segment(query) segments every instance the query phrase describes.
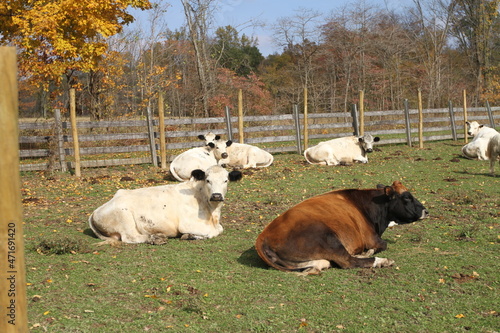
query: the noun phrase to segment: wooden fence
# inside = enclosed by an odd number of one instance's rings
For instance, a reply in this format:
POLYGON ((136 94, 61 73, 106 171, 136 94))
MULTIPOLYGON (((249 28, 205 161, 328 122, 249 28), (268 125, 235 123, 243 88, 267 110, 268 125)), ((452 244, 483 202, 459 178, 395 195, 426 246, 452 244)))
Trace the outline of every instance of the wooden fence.
MULTIPOLYGON (((363 112, 362 126, 360 130, 359 114, 354 104, 351 113, 338 112, 332 113, 308 114, 306 120, 296 107, 290 114, 265 116, 243 116, 243 128, 238 117, 232 117, 226 108, 226 117, 198 118, 164 119, 165 138, 167 151, 166 162, 170 162, 179 152, 202 144, 196 137, 210 131, 237 142, 240 137, 239 127, 244 129, 244 143, 257 145, 272 153, 291 152, 303 153, 302 140, 305 134, 312 140, 316 141, 357 134, 361 132, 373 134, 382 138, 379 144, 389 144, 404 143, 411 145, 418 140, 429 141, 465 138, 464 127, 464 120, 474 121, 494 127, 500 121, 500 107, 468 108, 465 114, 463 108, 427 109, 421 111, 414 109, 363 112), (419 133, 419 124, 422 120, 422 133, 419 133), (307 129, 307 134, 303 130, 304 124, 307 129)), ((81 167, 102 167, 106 166, 151 163, 159 166, 156 151, 160 149, 159 120, 146 120, 86 121, 74 121, 78 130, 72 133, 71 122, 61 120, 60 112, 56 110, 54 119, 39 121, 20 121, 20 145, 21 171, 47 170, 75 168, 73 137, 78 137, 78 149, 82 158, 81 167)))

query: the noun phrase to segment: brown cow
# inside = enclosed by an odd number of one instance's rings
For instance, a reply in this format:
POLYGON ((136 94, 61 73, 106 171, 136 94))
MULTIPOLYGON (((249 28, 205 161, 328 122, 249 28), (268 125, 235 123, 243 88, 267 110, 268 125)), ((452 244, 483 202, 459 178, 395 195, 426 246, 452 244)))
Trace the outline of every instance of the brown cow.
POLYGON ((379 185, 376 189, 350 189, 333 191, 310 198, 294 206, 271 222, 257 238, 256 249, 260 257, 269 265, 279 270, 301 272, 307 274, 317 274, 322 270, 335 265, 341 268, 372 267, 390 266, 395 262, 386 258, 368 257, 373 254, 385 250, 388 244, 380 237, 392 220, 398 223, 407 223, 428 217, 428 212, 424 207, 398 180, 390 186, 379 185))

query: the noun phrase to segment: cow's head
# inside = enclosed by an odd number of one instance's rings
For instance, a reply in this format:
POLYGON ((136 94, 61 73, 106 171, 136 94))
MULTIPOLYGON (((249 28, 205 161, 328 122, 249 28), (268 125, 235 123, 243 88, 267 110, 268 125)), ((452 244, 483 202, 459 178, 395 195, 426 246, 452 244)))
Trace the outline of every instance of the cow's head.
POLYGON ((210 143, 214 143, 219 140, 221 139, 220 135, 217 135, 211 132, 206 133, 208 134, 202 135, 198 135, 198 137, 200 140, 204 140, 206 146, 210 144, 210 143))
POLYGON ((397 223, 408 223, 429 217, 429 211, 415 198, 412 195, 403 185, 400 181, 394 181, 392 186, 384 186, 383 189, 385 194, 389 199, 388 219, 397 223))
POLYGON ((484 125, 480 125, 477 121, 469 122, 467 120, 466 124, 468 125, 468 132, 467 130, 468 135, 475 136, 477 135, 481 128, 483 128, 484 125))
POLYGON ((229 172, 225 169, 218 165, 214 165, 209 168, 205 171, 198 169, 192 171, 192 178, 197 181, 204 182, 200 188, 200 190, 204 196, 206 198, 210 201, 220 202, 224 201, 225 195, 227 192, 227 186, 229 181, 239 181, 242 177, 242 173, 239 171, 233 171, 229 172))
POLYGON ((380 141, 380 138, 378 137, 373 137, 373 136, 369 134, 365 134, 364 136, 360 137, 358 137, 358 140, 360 145, 364 150, 364 151, 368 153, 373 151, 373 143, 376 142, 380 141))
POLYGON ((207 147, 213 152, 214 156, 217 161, 228 158, 227 147, 231 146, 232 142, 231 140, 225 141, 219 141, 221 140, 213 142, 208 143, 207 147))

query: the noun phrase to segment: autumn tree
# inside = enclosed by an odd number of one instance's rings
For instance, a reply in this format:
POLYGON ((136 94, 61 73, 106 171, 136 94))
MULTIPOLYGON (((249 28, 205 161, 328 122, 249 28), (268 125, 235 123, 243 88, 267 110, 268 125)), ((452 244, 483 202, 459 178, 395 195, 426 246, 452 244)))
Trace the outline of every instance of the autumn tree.
POLYGON ((223 27, 219 27, 215 32, 215 36, 213 56, 217 59, 220 66, 232 70, 238 75, 243 76, 247 76, 256 71, 258 66, 264 58, 257 47, 257 40, 254 38, 250 38, 243 34, 240 38, 238 32, 233 26, 227 26, 223 27))
MULTIPOLYGON (((294 64, 297 83, 296 89, 301 90, 305 88, 314 87, 313 76, 312 76, 314 64, 313 60, 315 55, 319 48, 320 40, 320 33, 318 28, 321 15, 320 13, 309 9, 302 8, 296 12, 296 14, 290 17, 283 17, 277 20, 273 27, 275 39, 280 45, 284 47, 286 53, 289 53, 294 64)), ((313 110, 317 109, 316 104, 317 100, 311 97, 310 101, 313 106, 313 110)), ((314 90, 310 90, 310 94, 314 96, 314 90)), ((302 92, 297 92, 297 96, 302 96, 302 92)), ((300 102, 296 99, 295 103, 300 102)))
POLYGON ((133 21, 133 17, 127 11, 128 7, 146 9, 150 7, 149 0, 116 0, 112 2, 96 0, 68 1, 20 0, 0 1, 0 44, 17 46, 19 53, 19 67, 20 75, 27 78, 47 91, 52 82, 56 86, 60 86, 61 80, 65 80, 69 85, 73 84, 72 80, 73 74, 77 71, 87 72, 96 68, 100 58, 105 52, 107 48, 105 38, 120 32, 123 26, 133 21))
POLYGON ((495 40, 500 32, 499 19, 500 0, 451 0, 450 8, 453 12, 453 35, 458 41, 461 51, 465 53, 469 62, 470 74, 475 83, 475 102, 477 103, 481 98, 481 94, 491 92, 494 86, 493 76, 499 74, 494 72, 496 67, 492 60, 496 50, 498 54, 498 45, 495 40))
POLYGON ((204 116, 209 116, 211 111, 210 108, 210 101, 213 95, 216 84, 216 76, 215 65, 211 55, 209 39, 209 29, 212 23, 212 15, 215 8, 214 6, 215 0, 182 0, 190 39, 194 49, 200 87, 200 98, 202 103, 204 116))

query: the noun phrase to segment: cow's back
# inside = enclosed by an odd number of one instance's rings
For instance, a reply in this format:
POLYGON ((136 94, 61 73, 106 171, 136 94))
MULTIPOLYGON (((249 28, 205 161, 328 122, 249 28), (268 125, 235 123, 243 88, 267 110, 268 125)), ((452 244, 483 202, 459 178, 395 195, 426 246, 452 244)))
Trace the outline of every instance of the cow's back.
POLYGON ((344 162, 352 162, 353 158, 362 152, 358 143, 358 139, 354 136, 338 138, 322 142, 315 146, 309 148, 304 152, 304 156, 309 163, 313 164, 330 165, 330 164, 335 165, 344 162))
POLYGON ((212 153, 205 147, 197 147, 186 151, 180 154, 171 162, 170 167, 170 172, 177 180, 181 181, 185 181, 190 179, 192 170, 199 169, 205 171, 211 166, 217 164, 217 161, 212 153))
POLYGON ((354 254, 371 244, 371 238, 366 238, 365 235, 371 235, 375 232, 373 224, 349 196, 347 191, 334 191, 307 199, 293 207, 278 217, 265 227, 263 231, 258 237, 257 243, 260 243, 267 239, 272 243, 278 246, 287 246, 286 242, 297 237, 293 235, 309 235, 312 239, 318 235, 314 232, 311 232, 310 228, 323 228, 326 230, 335 230, 335 232, 350 254, 354 254))

